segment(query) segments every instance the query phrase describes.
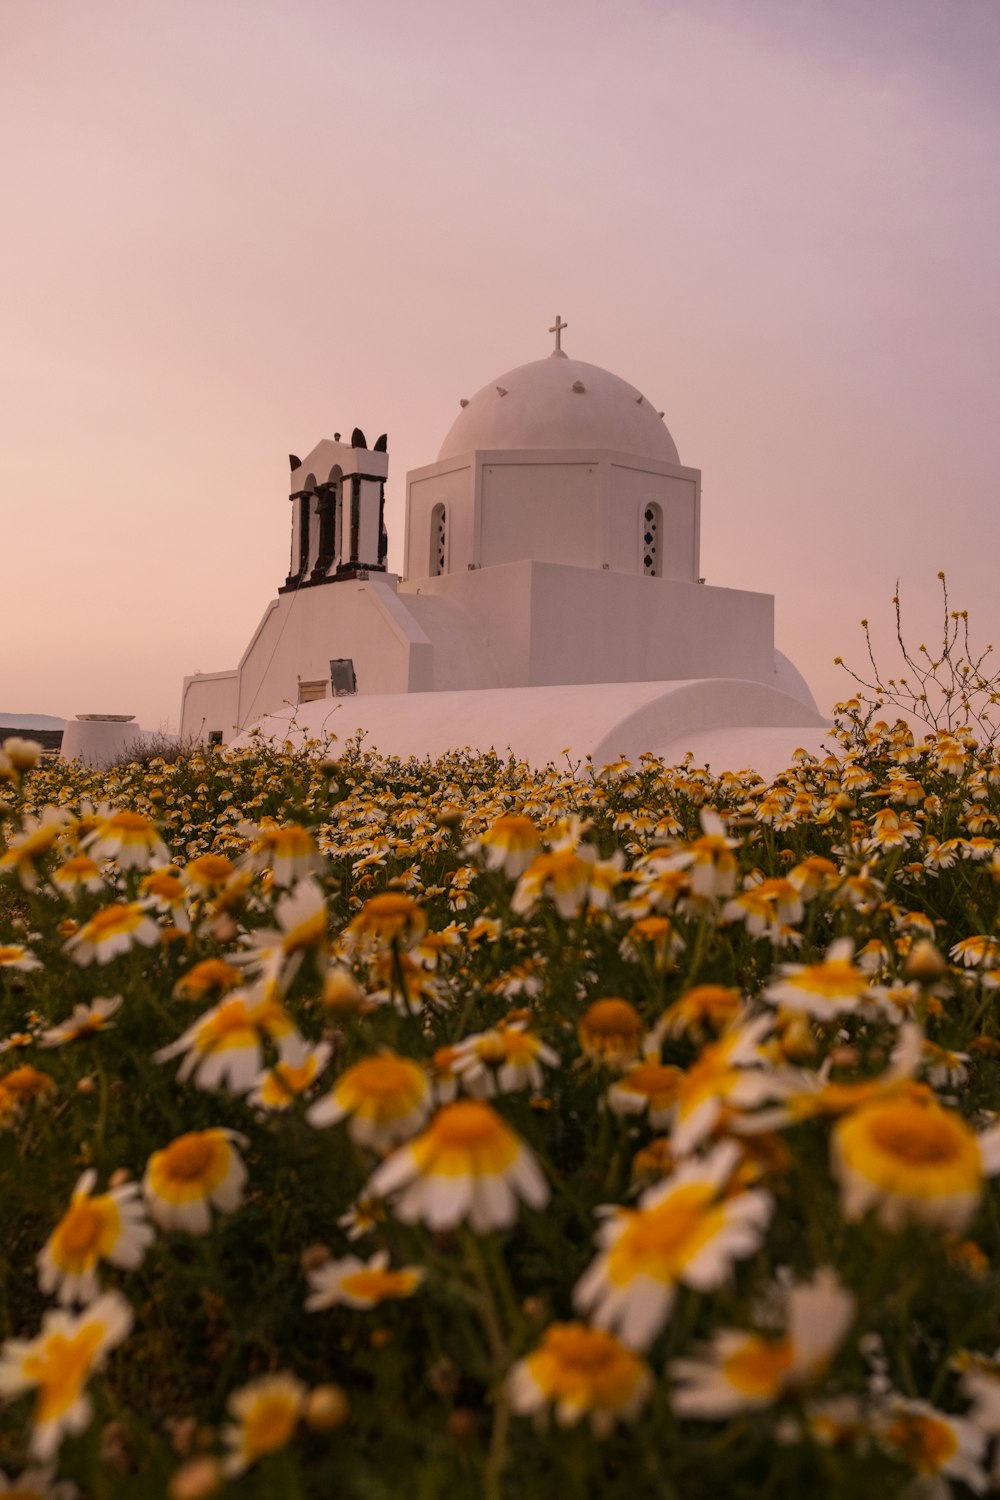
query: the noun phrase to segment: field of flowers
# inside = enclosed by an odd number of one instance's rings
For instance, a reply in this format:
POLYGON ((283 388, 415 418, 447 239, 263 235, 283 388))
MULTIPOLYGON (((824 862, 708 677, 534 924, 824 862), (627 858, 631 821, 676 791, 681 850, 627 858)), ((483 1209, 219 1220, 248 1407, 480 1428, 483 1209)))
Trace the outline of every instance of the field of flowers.
POLYGON ((0 767, 0 1496, 37 1497, 428 1497, 757 1497, 987 1494, 1000 1469, 1000 1067, 1000 758, 965 735, 870 722, 857 704, 843 708, 824 760, 801 755, 775 782, 654 761, 536 770, 489 755, 402 764, 336 744, 308 753, 206 751, 98 772, 37 759, 29 743, 7 741, 0 767))

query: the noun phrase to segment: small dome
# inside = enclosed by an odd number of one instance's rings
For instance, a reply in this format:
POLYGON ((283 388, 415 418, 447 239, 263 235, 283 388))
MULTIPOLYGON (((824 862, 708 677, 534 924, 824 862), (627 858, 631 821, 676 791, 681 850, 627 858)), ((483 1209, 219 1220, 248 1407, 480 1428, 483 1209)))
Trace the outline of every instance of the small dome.
POLYGON ((497 377, 468 401, 446 435, 437 459, 441 460, 475 450, 564 449, 611 449, 678 465, 680 461, 673 439, 657 412, 635 387, 600 367, 555 353, 546 358, 523 365, 497 377))

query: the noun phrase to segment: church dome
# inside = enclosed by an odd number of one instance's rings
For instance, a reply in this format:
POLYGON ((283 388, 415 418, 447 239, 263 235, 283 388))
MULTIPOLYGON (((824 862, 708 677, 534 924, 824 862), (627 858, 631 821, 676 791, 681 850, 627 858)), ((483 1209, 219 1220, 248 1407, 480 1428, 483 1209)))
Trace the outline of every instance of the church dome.
POLYGON ((548 357, 522 365, 496 378, 469 400, 446 435, 438 456, 439 461, 475 450, 570 449, 610 449, 674 464, 681 462, 674 442, 658 412, 635 387, 599 366, 566 357, 560 350, 548 357))

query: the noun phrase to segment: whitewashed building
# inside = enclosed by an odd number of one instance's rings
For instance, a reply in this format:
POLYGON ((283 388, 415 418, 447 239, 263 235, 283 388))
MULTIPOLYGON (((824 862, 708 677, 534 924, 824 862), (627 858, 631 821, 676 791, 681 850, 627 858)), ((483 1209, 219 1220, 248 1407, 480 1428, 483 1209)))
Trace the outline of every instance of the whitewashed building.
POLYGON ((799 743, 815 742, 824 725, 802 676, 774 647, 772 596, 706 585, 700 575, 700 470, 683 464, 661 414, 635 387, 600 367, 570 358, 561 347, 562 319, 556 318, 552 353, 494 378, 461 407, 433 462, 407 475, 404 577, 389 574, 383 509, 388 459, 384 436, 371 449, 358 428, 349 442, 323 439, 302 461, 292 458, 290 566, 236 668, 184 680, 181 735, 230 742, 258 724, 269 734, 334 732, 341 740, 360 731, 384 753, 433 754, 458 746, 491 747, 543 762, 569 748, 574 756, 683 752, 738 765, 784 758, 799 743))

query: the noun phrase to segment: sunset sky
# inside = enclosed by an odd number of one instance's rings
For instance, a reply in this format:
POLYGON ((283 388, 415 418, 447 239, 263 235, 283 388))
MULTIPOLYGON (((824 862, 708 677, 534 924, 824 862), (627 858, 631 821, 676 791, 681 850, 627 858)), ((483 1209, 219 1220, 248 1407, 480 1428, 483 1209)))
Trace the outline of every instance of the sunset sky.
POLYGON ((338 432, 389 433, 389 566, 402 564, 404 473, 432 460, 464 397, 511 367, 549 353, 555 313, 567 320, 564 349, 622 375, 662 409, 684 462, 703 469, 702 570, 709 582, 775 594, 777 645, 799 665, 824 710, 849 689, 832 656, 862 661, 861 615, 887 633, 897 575, 916 641, 934 639, 939 568, 981 640, 1000 639, 997 539, 1000 360, 1000 0, 155 0, 0 0, 0 178, 6 215, 0 246, 0 492, 3 496, 0 712, 134 712, 145 728, 177 727, 183 674, 234 666, 288 566, 288 456, 338 432))

